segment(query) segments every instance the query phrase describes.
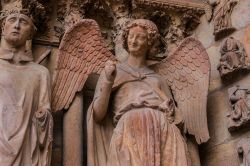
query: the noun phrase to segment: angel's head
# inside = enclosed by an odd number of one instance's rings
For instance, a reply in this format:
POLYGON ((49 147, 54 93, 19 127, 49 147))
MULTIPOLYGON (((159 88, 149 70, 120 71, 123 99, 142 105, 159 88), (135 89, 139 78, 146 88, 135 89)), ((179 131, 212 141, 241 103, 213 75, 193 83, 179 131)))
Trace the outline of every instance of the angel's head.
POLYGON ((160 45, 160 37, 157 26, 151 21, 150 20, 142 19, 136 19, 128 24, 125 28, 123 34, 122 38, 123 42, 123 46, 128 52, 139 51, 137 52, 142 52, 148 56, 151 56, 152 54, 156 54, 159 50, 158 46, 160 45))

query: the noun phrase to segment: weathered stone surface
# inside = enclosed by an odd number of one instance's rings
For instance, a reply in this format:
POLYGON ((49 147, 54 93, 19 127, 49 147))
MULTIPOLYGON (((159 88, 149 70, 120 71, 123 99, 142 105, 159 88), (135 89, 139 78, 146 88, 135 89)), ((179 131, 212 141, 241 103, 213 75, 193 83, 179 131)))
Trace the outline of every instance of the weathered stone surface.
POLYGON ((202 153, 202 157, 201 160, 202 166, 239 166, 238 154, 237 153, 235 142, 223 142, 223 143, 213 146, 212 148, 208 150, 204 153, 202 153))
POLYGON ((201 22, 197 28, 194 33, 195 37, 197 37, 197 39, 201 41, 205 48, 209 48, 214 42, 213 29, 213 24, 208 22, 205 16, 202 16, 201 18, 201 22))
POLYGON ((243 37, 242 42, 244 46, 248 56, 248 59, 247 60, 249 64, 250 60, 250 26, 247 26, 247 27, 243 29, 244 33, 243 37))
POLYGON ((216 89, 220 88, 222 85, 222 83, 221 78, 217 69, 217 65, 219 64, 220 55, 219 52, 219 44, 218 44, 216 45, 215 45, 207 49, 207 52, 209 56, 209 58, 211 65, 210 83, 209 87, 209 91, 211 92, 215 90, 216 89))
POLYGON ((232 20, 232 24, 234 28, 235 27, 238 30, 242 29, 244 27, 248 26, 250 23, 250 9, 249 0, 240 0, 238 4, 236 5, 234 10, 233 11, 231 16, 232 20))
POLYGON ((218 91, 210 93, 208 97, 208 123, 210 134, 210 139, 206 145, 207 145, 207 147, 211 148, 216 145, 221 144, 230 137, 230 133, 228 132, 227 127, 226 115, 229 108, 228 101, 228 99, 226 95, 227 92, 219 90, 218 91))

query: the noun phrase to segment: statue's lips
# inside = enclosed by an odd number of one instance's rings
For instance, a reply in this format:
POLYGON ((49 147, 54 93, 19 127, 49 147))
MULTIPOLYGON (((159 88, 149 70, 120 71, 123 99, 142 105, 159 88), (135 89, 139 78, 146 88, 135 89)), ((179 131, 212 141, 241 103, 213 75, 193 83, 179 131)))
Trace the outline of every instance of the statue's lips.
POLYGON ((18 35, 21 33, 19 32, 11 32, 11 34, 18 35))
POLYGON ((137 48, 139 46, 136 44, 129 44, 129 47, 133 48, 137 48))

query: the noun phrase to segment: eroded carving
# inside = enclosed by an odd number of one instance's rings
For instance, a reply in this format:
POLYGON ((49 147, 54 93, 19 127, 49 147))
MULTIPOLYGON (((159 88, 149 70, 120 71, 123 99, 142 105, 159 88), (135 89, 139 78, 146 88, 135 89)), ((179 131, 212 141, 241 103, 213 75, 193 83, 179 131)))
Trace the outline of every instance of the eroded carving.
POLYGON ((214 30, 215 40, 217 40, 227 35, 228 35, 236 29, 233 26, 232 28, 231 18, 231 14, 235 5, 238 3, 238 0, 217 0, 216 4, 217 6, 215 7, 214 16, 213 21, 214 19, 214 30))
POLYGON ((240 162, 240 166, 250 166, 250 152, 249 154, 250 150, 250 138, 244 138, 240 140, 237 145, 237 149, 238 155, 240 162))
MULTIPOLYGON (((94 19, 98 22, 102 29, 109 29, 112 33, 104 32, 109 36, 108 39, 113 39, 105 41, 110 44, 110 49, 115 50, 116 55, 118 60, 122 61, 126 60, 128 55, 126 51, 122 47, 121 36, 122 30, 127 24, 131 20, 139 18, 143 18, 151 20, 155 22, 160 28, 159 30, 161 35, 166 39, 166 49, 169 53, 174 51, 183 39, 191 35, 192 35, 193 31, 197 26, 200 22, 199 18, 204 14, 206 14, 209 20, 211 16, 211 9, 210 5, 206 2, 193 0, 188 0, 188 2, 185 0, 150 1, 132 0, 106 0, 102 1, 90 0, 82 0, 78 1, 72 0, 59 0, 58 20, 63 24, 58 23, 55 28, 58 37, 62 36, 65 29, 64 25, 66 19, 69 15, 70 6, 75 6, 71 9, 76 13, 81 13, 79 18, 89 18, 94 19), (107 16, 100 20, 96 17, 92 15, 88 15, 94 7, 94 11, 100 13, 100 8, 95 6, 99 6, 105 10, 112 17, 111 21, 107 16), (105 26, 105 22, 112 22, 112 27, 105 26)), ((159 55, 158 59, 161 58, 165 58, 159 55)))
POLYGON ((249 124, 250 122, 250 91, 246 88, 245 88, 238 86, 234 86, 228 90, 230 105, 231 105, 231 109, 228 115, 227 114, 228 120, 228 127, 229 131, 233 131, 242 127, 249 124))
POLYGON ((83 18, 85 18, 85 13, 90 3, 94 1, 95 0, 59 0, 58 2, 57 17, 57 21, 55 27, 54 25, 54 29, 56 33, 56 37, 57 37, 61 40, 66 30, 73 26, 74 24, 78 22, 83 18))
POLYGON ((221 54, 220 63, 218 66, 218 70, 219 70, 221 76, 224 76, 237 70, 249 68, 248 58, 245 50, 241 42, 233 38, 234 37, 230 37, 226 39, 222 45, 220 51, 221 54))
POLYGON ((26 49, 26 41, 32 39, 35 31, 35 27, 30 17, 22 13, 22 11, 12 11, 3 21, 2 34, 0 52, 0 67, 1 71, 0 78, 0 124, 0 163, 5 166, 20 165, 30 165, 50 166, 52 145, 52 135, 53 121, 50 112, 50 76, 48 70, 42 66, 32 62, 33 59, 31 51, 26 49))

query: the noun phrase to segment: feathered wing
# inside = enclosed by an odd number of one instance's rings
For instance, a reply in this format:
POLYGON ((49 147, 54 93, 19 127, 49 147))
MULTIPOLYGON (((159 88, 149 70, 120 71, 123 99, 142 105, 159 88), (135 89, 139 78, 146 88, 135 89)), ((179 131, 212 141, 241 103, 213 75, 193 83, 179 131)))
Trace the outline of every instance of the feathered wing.
POLYGON ((76 92, 81 91, 90 73, 95 73, 99 74, 107 60, 115 60, 114 56, 107 48, 104 43, 105 43, 101 35, 100 29, 98 25, 94 20, 88 19, 83 19, 67 30, 61 42, 59 49, 59 54, 58 65, 56 71, 56 77, 53 85, 52 92, 52 110, 57 111, 68 108, 73 100, 76 92))
POLYGON ((197 40, 194 38, 191 37, 184 39, 175 52, 165 59, 159 64, 155 66, 156 71, 157 71, 166 78, 167 82, 171 88, 178 107, 182 112, 184 116, 184 123, 185 131, 190 134, 195 136, 196 140, 198 144, 205 142, 209 139, 209 134, 207 124, 207 115, 206 111, 207 101, 208 88, 209 84, 210 66, 209 58, 203 45, 197 40))

